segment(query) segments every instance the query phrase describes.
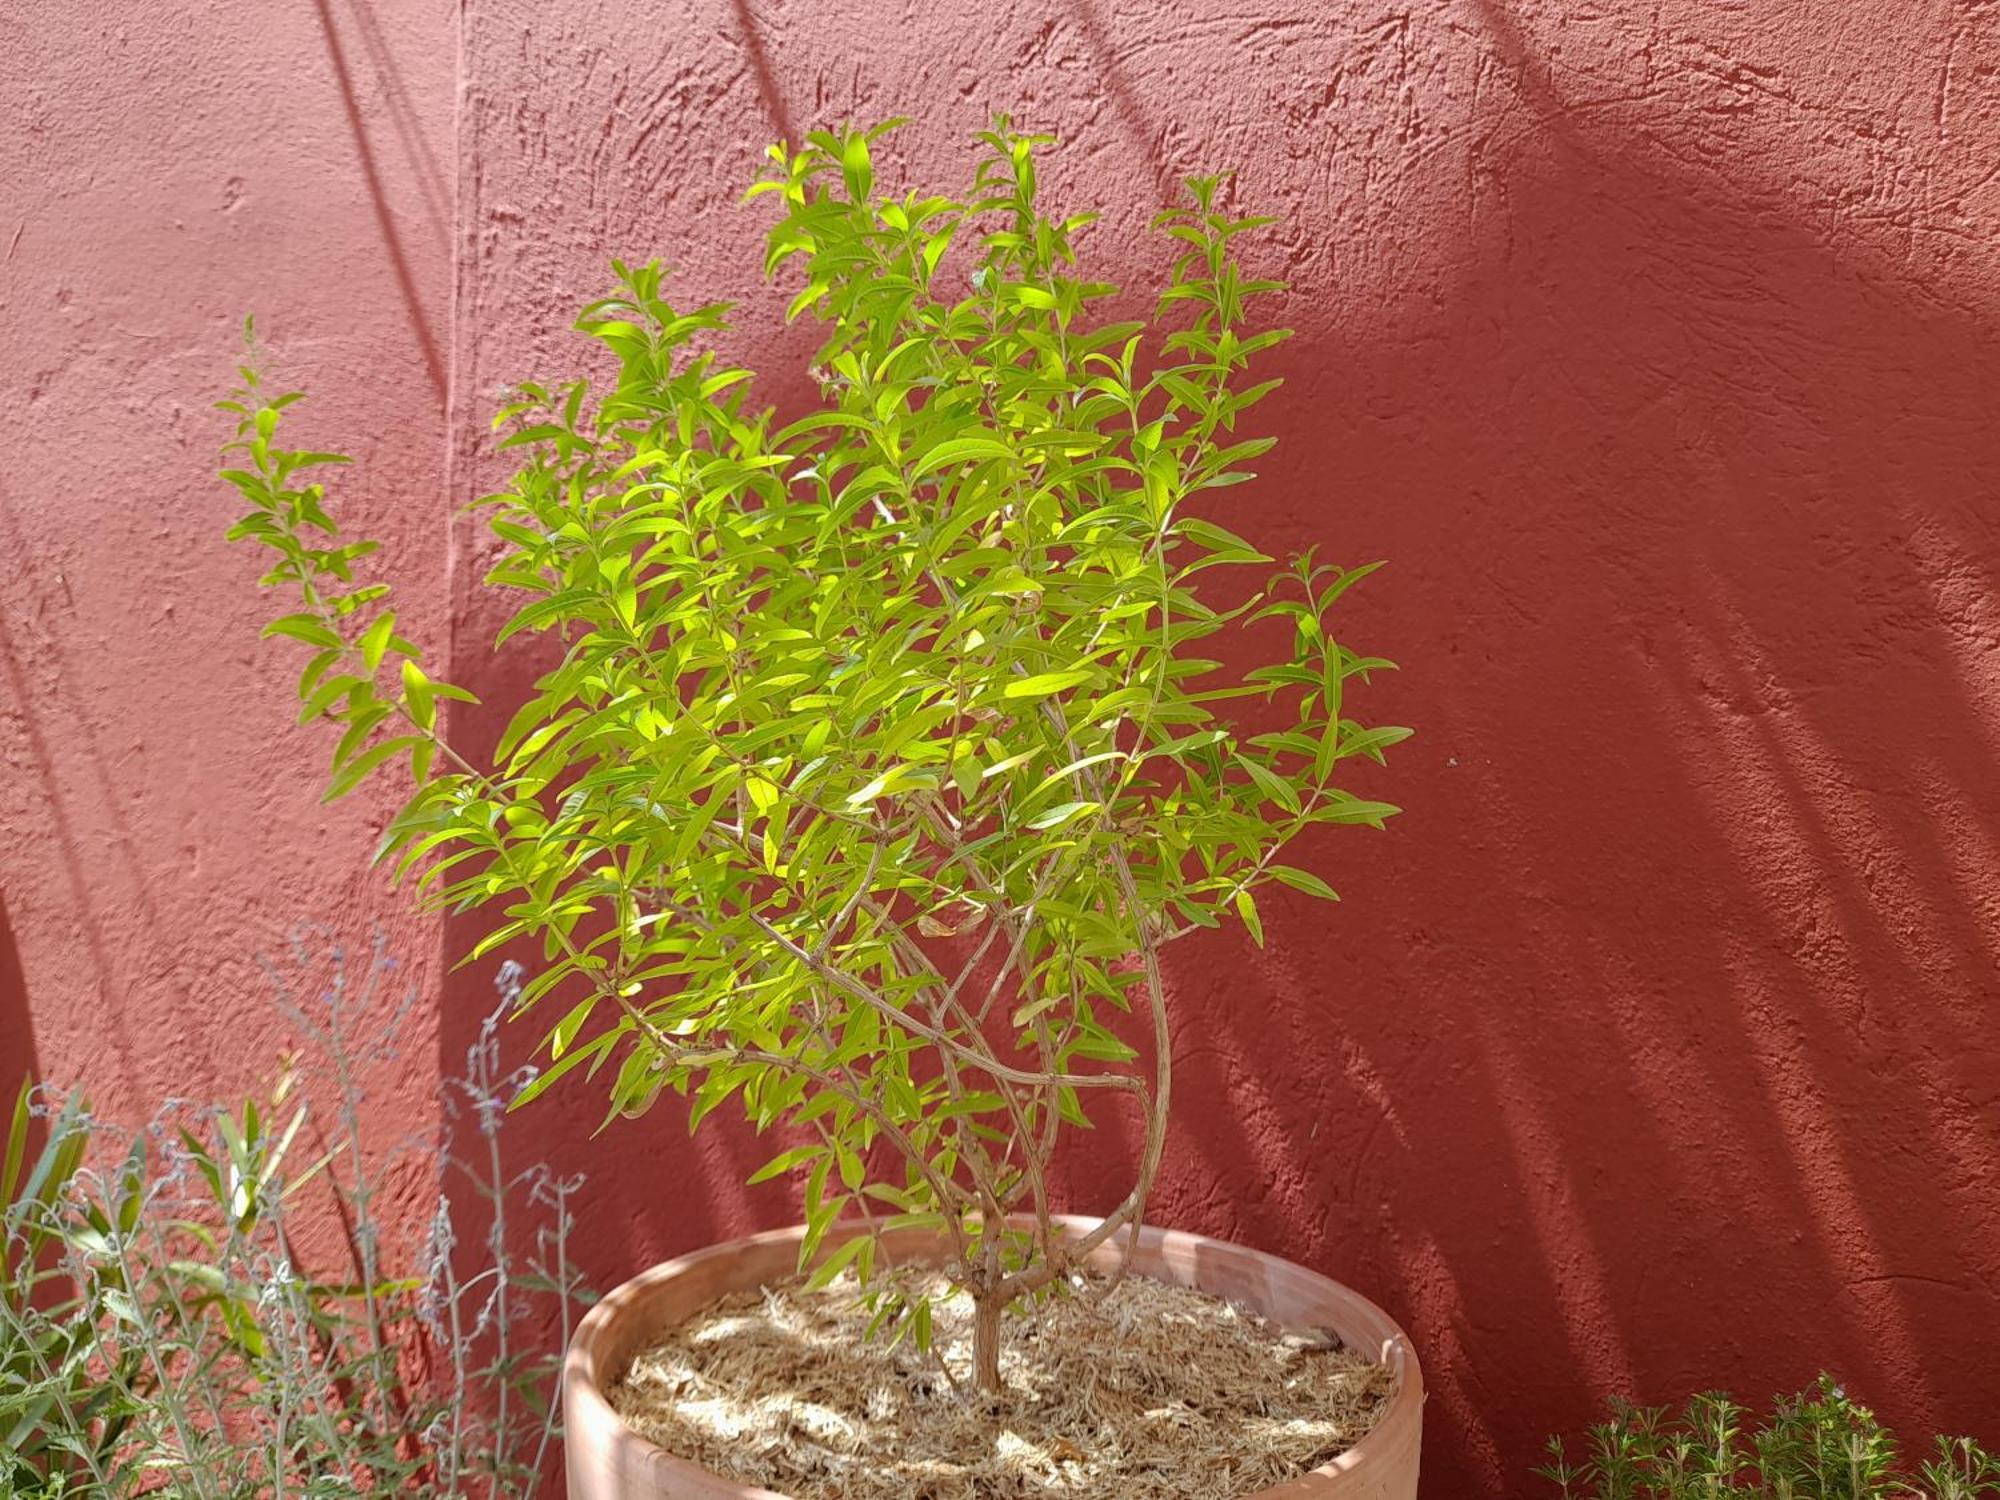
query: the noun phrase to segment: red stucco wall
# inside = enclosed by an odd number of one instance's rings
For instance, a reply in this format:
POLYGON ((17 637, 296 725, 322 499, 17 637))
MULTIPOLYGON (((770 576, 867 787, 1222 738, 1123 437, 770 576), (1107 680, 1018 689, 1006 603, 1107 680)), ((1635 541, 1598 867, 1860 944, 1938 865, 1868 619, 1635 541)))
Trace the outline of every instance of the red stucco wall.
MULTIPOLYGON (((387 787, 331 809, 317 804, 328 745, 291 729, 296 665, 259 643, 258 559, 219 541, 231 514, 212 477, 223 421, 210 407, 234 379, 244 313, 259 312, 277 376, 321 392, 311 422, 359 459, 349 502, 360 524, 395 549, 414 629, 435 638, 445 630, 444 410, 451 282, 455 17, 451 3, 304 1, 285 8, 148 2, 106 7, 59 1, 0 6, 0 576, 0 1087, 9 1099, 22 1068, 86 1086, 99 1111, 131 1122, 169 1096, 233 1097, 267 1079, 293 1033, 276 1011, 259 956, 284 957, 287 935, 303 920, 326 925, 313 947, 365 944, 383 920, 415 984, 436 988, 437 926, 409 918, 365 860, 395 799, 387 787)), ((390 1118, 420 1126, 434 1115, 435 1025, 422 1015, 400 1060, 370 1079, 390 1118)))
MULTIPOLYGON (((665 256, 689 298, 742 298, 741 352, 780 365, 804 352, 754 282, 760 215, 735 203, 763 139, 845 117, 915 116, 898 149, 926 171, 956 171, 966 134, 996 108, 1063 132, 1052 195, 1108 211, 1087 245, 1115 279, 1142 280, 1158 260, 1133 234, 1182 169, 1236 165, 1244 202, 1282 213, 1268 261, 1293 282, 1285 390, 1259 410, 1283 442, 1230 524, 1267 540, 1392 564, 1353 599, 1352 637, 1404 662, 1373 711, 1421 728, 1382 784, 1410 809, 1387 837, 1335 835, 1315 849, 1348 897, 1336 911, 1277 904, 1266 954, 1221 936, 1175 954, 1180 1113, 1163 1216, 1289 1254, 1367 1288, 1417 1334, 1431 1379, 1429 1494, 1519 1494, 1545 1432, 1584 1421, 1610 1390, 1658 1400, 1721 1384, 1758 1396, 1832 1366, 1892 1417, 2000 1439, 2000 983, 2000 656, 2000 9, 1982 0, 1444 0, 1405 6, 473 0, 454 57, 447 15, 329 0, 249 35, 140 7, 125 75, 54 64, 7 79, 40 131, 6 149, 27 228, 6 266, 7 382, 24 390, 0 486, 4 892, 42 1063, 129 1092, 162 1085, 183 1039, 216 1077, 247 1066, 243 956, 302 904, 395 910, 354 864, 369 831, 287 779, 317 751, 283 735, 283 663, 253 649, 240 563, 214 546, 205 397, 243 304, 282 314, 291 369, 327 392, 316 430, 363 451, 363 522, 392 534, 405 575, 435 588, 452 519, 436 483, 441 422, 420 328, 455 385, 453 499, 479 490, 474 443, 495 388, 574 354, 565 326, 612 254, 665 256), (455 250, 425 208, 434 177, 455 182, 455 250), (327 37, 347 38, 351 110, 327 37), (79 462, 66 425, 109 443, 79 462)), ((594 1166, 586 1250, 600 1276, 789 1211, 782 1192, 741 1189, 755 1146, 724 1135, 689 1145, 665 1113, 583 1144, 598 1112, 579 1095, 543 1110, 534 1145, 594 1166)), ((505 693, 482 660, 476 536, 462 530, 451 584, 462 675, 505 693)), ((490 999, 486 973, 445 984, 437 1053, 454 1061, 490 999)), ((1104 1200, 1113 1172, 1078 1170, 1077 1207, 1104 1200)))

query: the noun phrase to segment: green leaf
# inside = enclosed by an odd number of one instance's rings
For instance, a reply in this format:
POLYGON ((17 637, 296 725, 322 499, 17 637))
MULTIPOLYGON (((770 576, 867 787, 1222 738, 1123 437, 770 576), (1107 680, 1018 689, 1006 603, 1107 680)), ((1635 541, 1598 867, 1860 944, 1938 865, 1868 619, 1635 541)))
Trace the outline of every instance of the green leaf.
POLYGON ((1382 751, 1411 737, 1413 730, 1400 726, 1384 726, 1342 734, 1339 747, 1338 759, 1358 753, 1380 764, 1383 760, 1382 751))
POLYGON ((405 704, 412 719, 421 730, 429 731, 435 723, 435 693, 429 680, 413 659, 403 658, 401 669, 405 704))
POLYGON ((867 1273, 859 1264, 865 1256, 872 1262, 873 1240, 864 1235, 855 1235, 846 1240, 817 1264, 806 1282, 806 1290, 818 1290, 828 1285, 850 1266, 856 1266, 865 1283, 867 1273))
POLYGON ((780 1153, 767 1162, 747 1179, 747 1184, 754 1186, 790 1173, 806 1163, 815 1161, 825 1155, 826 1149, 823 1145, 814 1144, 792 1148, 780 1153))
POLYGON ((1339 895, 1324 880, 1308 871, 1284 864, 1273 864, 1268 867, 1268 873, 1282 884, 1327 901, 1339 901, 1339 895))
POLYGON ((329 803, 338 800, 353 791, 375 770, 390 759, 408 753, 413 746, 426 743, 414 737, 400 737, 379 742, 362 750, 343 761, 338 771, 331 779, 322 800, 329 803))
POLYGON ((261 631, 262 638, 286 636, 326 649, 337 649, 345 645, 339 634, 324 623, 318 616, 310 614, 293 614, 272 622, 261 631))
POLYGON ((1007 444, 988 437, 959 437, 942 441, 925 452, 909 470, 912 482, 924 480, 943 468, 960 463, 1012 457, 1013 451, 1007 444))
POLYGON ((982 777, 982 769, 976 756, 968 753, 961 755, 951 762, 951 774, 953 783, 962 799, 970 800, 977 793, 982 777))
POLYGON ((556 1025, 551 1032, 548 1041, 548 1051, 552 1061, 561 1059, 572 1043, 581 1027, 587 1022, 599 999, 595 993, 577 1003, 556 1025))
POLYGON ((378 669, 394 636, 395 616, 394 611, 384 611, 371 624, 363 634, 358 643, 366 667, 371 672, 378 669))
POLYGON ((1387 818, 1398 813, 1401 809, 1393 804, 1351 798, 1324 806, 1313 815, 1316 821, 1339 824, 1354 823, 1380 828, 1387 818))
POLYGON ((872 187, 872 169, 867 140, 863 134, 855 133, 849 136, 843 145, 842 164, 845 185, 850 198, 857 202, 867 199, 872 187))
POLYGON ((510 1111, 521 1108, 531 1103, 567 1074, 587 1064, 593 1074, 615 1044, 620 1032, 609 1031, 577 1048, 567 1051, 563 1057, 538 1071, 511 1100, 508 1106, 510 1111))
POLYGON ((1062 825, 1084 814, 1097 810, 1102 804, 1090 801, 1070 801, 1058 805, 1029 820, 1026 827, 1039 831, 1051 829, 1062 825))
POLYGON ((1296 814, 1301 810, 1301 799, 1298 791, 1293 785, 1253 757, 1239 755, 1238 762, 1249 774, 1265 798, 1279 804, 1287 813, 1296 814))
POLYGON ((1008 699, 1033 699, 1049 696, 1091 681, 1096 674, 1086 669, 1070 669, 1030 675, 1010 682, 1004 687, 1003 696, 1008 699))
POLYGON ((1237 891, 1233 899, 1235 908, 1259 949, 1264 946, 1264 931, 1255 901, 1250 892, 1246 889, 1237 891))
POLYGON ((1095 1061, 1120 1064, 1132 1061, 1137 1055, 1136 1050, 1100 1026, 1080 1023, 1077 1036, 1069 1048, 1077 1055, 1095 1061))
POLYGON ((1244 562, 1268 562, 1272 560, 1239 535, 1211 522, 1192 517, 1182 517, 1175 524, 1176 531, 1213 553, 1244 562))

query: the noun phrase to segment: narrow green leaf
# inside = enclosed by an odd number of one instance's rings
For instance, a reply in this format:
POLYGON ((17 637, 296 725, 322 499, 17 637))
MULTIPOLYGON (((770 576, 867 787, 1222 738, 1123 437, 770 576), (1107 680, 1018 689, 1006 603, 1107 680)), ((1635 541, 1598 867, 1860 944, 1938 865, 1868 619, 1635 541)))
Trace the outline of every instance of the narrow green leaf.
POLYGON ((401 669, 405 705, 412 719, 421 730, 429 731, 435 723, 435 694, 428 678, 412 658, 403 658, 401 669))
POLYGON ((1264 932, 1261 920, 1254 898, 1248 890, 1239 890, 1234 897, 1234 906, 1259 949, 1264 946, 1264 932))
POLYGON ((337 649, 344 645, 342 638, 314 614, 293 614, 272 622, 261 631, 262 638, 286 636, 326 649, 337 649))
POLYGON ((358 644, 366 666, 370 673, 378 669, 394 636, 395 611, 384 611, 371 624, 363 634, 358 644))
POLYGON ((1282 864, 1273 864, 1268 867, 1268 873, 1280 883, 1327 901, 1336 901, 1340 899, 1336 891, 1318 876, 1299 868, 1282 864))
POLYGON ((1088 669, 1069 669, 1031 675, 1009 682, 1003 690, 1003 697, 1013 700, 1042 698, 1091 681, 1095 674, 1088 669))
POLYGON ((826 1148, 820 1143, 792 1148, 780 1153, 767 1162, 747 1179, 748 1185, 757 1185, 788 1174, 806 1163, 817 1160, 825 1154, 826 1148))
POLYGON ((552 1060, 559 1060, 567 1051, 581 1027, 587 1022, 600 998, 595 994, 591 994, 580 1001, 558 1022, 551 1032, 548 1041, 548 1052, 552 1060))
POLYGON ((1040 831, 1045 831, 1062 825, 1080 816, 1098 809, 1102 804, 1092 801, 1070 801, 1058 805, 1029 820, 1026 827, 1040 831))
POLYGON ((920 481, 951 465, 967 462, 1007 458, 1014 452, 1007 444, 988 437, 960 437, 945 440, 926 451, 910 469, 911 482, 920 481))

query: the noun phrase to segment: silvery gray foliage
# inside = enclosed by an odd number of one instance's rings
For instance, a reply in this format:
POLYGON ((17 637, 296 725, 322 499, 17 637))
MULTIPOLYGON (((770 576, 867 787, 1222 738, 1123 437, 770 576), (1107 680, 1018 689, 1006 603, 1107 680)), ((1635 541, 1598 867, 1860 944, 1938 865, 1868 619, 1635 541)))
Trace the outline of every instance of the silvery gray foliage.
MULTIPOLYGON (((532 1075, 503 1071, 495 1041, 500 1010, 486 1021, 449 1093, 451 1112, 476 1121, 463 1149, 428 1137, 371 1140, 364 1084, 372 1071, 393 1060, 417 998, 379 936, 358 964, 324 929, 305 928, 294 939, 291 964, 266 969, 301 1044, 267 1097, 232 1110, 169 1100, 141 1130, 122 1131, 48 1091, 24 1091, 1 1172, 6 1270, 0 1315, 0 1496, 168 1494, 206 1500, 384 1494, 511 1497, 535 1495, 555 1450, 559 1357, 586 1293, 569 1256, 579 1178, 506 1167, 501 1148, 506 1105, 532 1075), (429 1236, 405 1275, 376 1205, 387 1183, 414 1160, 442 1160, 429 1236), (334 1265, 300 1247, 323 1239, 329 1208, 343 1241, 334 1265), (37 1116, 47 1143, 30 1153, 28 1131, 37 1116), (478 1261, 453 1252, 477 1235, 478 1261)), ((517 965, 502 970, 501 1011, 521 982, 517 965)))

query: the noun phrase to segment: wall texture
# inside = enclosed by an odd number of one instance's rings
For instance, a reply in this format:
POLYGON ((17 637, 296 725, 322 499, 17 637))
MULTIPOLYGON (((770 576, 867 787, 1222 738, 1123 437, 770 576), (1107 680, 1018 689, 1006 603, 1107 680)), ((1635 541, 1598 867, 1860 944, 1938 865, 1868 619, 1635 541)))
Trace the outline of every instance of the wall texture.
MULTIPOLYGON (((446 645, 444 419, 450 296, 456 17, 449 2, 370 6, 311 0, 253 19, 232 4, 141 3, 111 8, 58 1, 0 8, 0 381, 8 416, 0 466, 0 1086, 9 1098, 21 1067, 85 1085, 101 1113, 142 1119, 166 1096, 231 1097, 268 1078, 292 1035, 258 961, 268 955, 294 987, 323 980, 323 962, 295 963, 286 940, 300 922, 320 923, 309 950, 365 946, 380 919, 418 987, 436 990, 437 925, 404 918, 366 858, 395 801, 388 789, 329 809, 317 804, 328 745, 291 728, 296 662, 260 643, 259 559, 220 540, 233 512, 211 475, 227 426, 211 406, 234 382, 245 312, 259 312, 275 377, 323 393, 299 418, 318 446, 346 448, 359 462, 345 500, 360 526, 391 543, 415 631, 446 645)), ((403 1059, 372 1080, 391 1117, 418 1128, 434 1116, 435 1025, 429 1012, 414 1020, 403 1059)))
MULTIPOLYGON (((206 13, 141 6, 83 62, 53 19, 0 59, 28 129, 7 148, 6 379, 22 388, 0 485, 0 827, 6 830, 0 1028, 25 1009, 45 1072, 83 1075, 135 1105, 190 1048, 205 1080, 250 1068, 248 955, 299 909, 396 909, 355 862, 369 832, 292 781, 317 750, 281 733, 284 663, 252 649, 241 562, 214 549, 205 396, 247 301, 281 314, 287 372, 330 393, 312 420, 366 460, 350 505, 391 538, 434 623, 451 616, 459 674, 503 699, 522 668, 486 665, 477 542, 436 490, 449 370, 452 499, 480 492, 480 432, 499 386, 585 358, 565 327, 614 254, 668 259, 687 299, 740 299, 739 353, 790 370, 807 348, 756 278, 759 212, 736 203, 765 139, 849 117, 914 116, 895 148, 913 171, 958 175, 968 134, 997 109, 1062 132, 1051 196, 1107 210, 1085 249, 1112 279, 1144 283, 1161 259, 1136 231, 1184 170, 1234 165, 1242 202, 1282 214, 1264 254, 1292 284, 1286 389, 1259 410, 1282 444, 1228 522, 1270 544, 1392 564, 1354 597, 1348 633, 1406 668, 1374 691, 1373 715, 1421 729, 1378 786, 1410 809, 1386 837, 1339 834, 1309 852, 1348 896, 1335 912, 1276 904, 1266 953, 1221 935, 1175 953, 1180 1113, 1163 1217, 1289 1254, 1367 1288, 1415 1332, 1431 1377, 1429 1494, 1520 1494, 1545 1432, 1582 1423, 1611 1390, 1659 1401, 1721 1383, 1758 1396, 1833 1367, 1892 1418, 1999 1439, 2000 1339, 2000 674, 2000 9, 1988 0, 1433 0, 1379 5, 827 0, 469 0, 455 42, 444 10, 323 0, 245 36, 206 13)), ((666 1113, 598 1136, 592 1099, 547 1105, 535 1146, 593 1169, 586 1249, 605 1281, 656 1255, 790 1214, 782 1191, 740 1188, 755 1145, 723 1134, 689 1145, 666 1113)), ((453 1066, 491 1002, 487 973, 442 983, 437 1063, 453 1066)), ((1106 1202, 1114 1173, 1076 1170, 1076 1206, 1106 1202)))

